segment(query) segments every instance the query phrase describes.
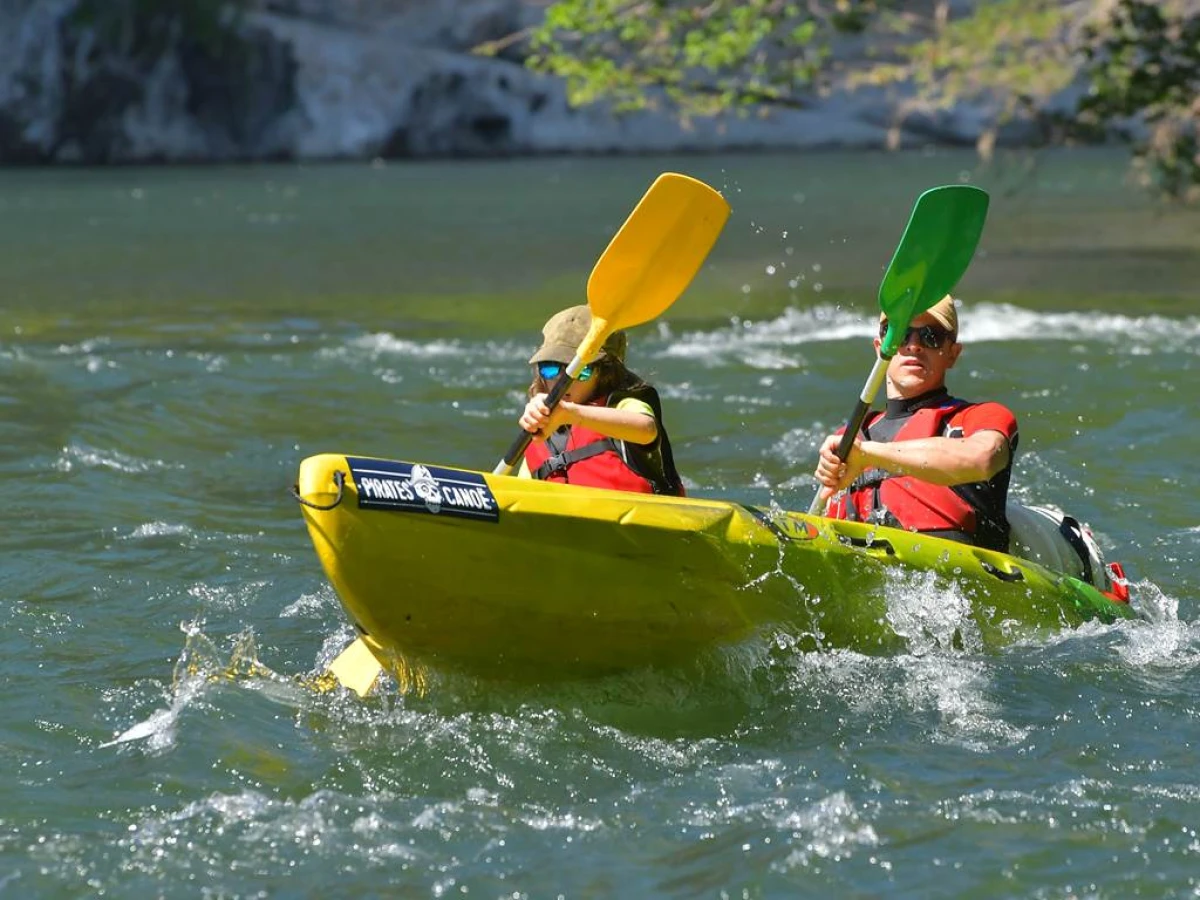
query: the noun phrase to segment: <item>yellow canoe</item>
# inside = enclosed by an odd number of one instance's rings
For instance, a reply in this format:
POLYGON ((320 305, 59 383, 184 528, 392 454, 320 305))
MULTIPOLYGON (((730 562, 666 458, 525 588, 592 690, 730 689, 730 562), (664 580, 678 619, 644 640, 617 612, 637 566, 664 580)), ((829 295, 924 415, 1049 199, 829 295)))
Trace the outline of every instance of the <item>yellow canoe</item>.
POLYGON ((373 658, 394 671, 417 665, 520 679, 560 679, 677 662, 769 629, 786 631, 807 648, 845 647, 874 652, 903 649, 916 627, 938 634, 950 619, 950 639, 994 646, 1034 631, 1133 616, 1128 604, 1115 602, 1090 584, 1013 556, 898 530, 710 499, 652 496, 571 486, 418 463, 326 454, 302 461, 296 492, 321 565, 373 658))

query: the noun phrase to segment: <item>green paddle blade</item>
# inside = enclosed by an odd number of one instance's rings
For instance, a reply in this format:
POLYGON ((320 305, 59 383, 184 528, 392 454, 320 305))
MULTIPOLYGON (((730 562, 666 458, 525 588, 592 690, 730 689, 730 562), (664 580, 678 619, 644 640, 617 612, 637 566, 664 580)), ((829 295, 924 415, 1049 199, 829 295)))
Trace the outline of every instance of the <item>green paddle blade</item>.
POLYGON ((880 356, 888 360, 897 352, 910 322, 951 292, 967 269, 980 239, 986 218, 989 196, 983 189, 966 185, 949 185, 932 188, 921 194, 913 208, 909 222, 881 283, 878 297, 881 310, 888 318, 888 330, 882 342, 880 356))

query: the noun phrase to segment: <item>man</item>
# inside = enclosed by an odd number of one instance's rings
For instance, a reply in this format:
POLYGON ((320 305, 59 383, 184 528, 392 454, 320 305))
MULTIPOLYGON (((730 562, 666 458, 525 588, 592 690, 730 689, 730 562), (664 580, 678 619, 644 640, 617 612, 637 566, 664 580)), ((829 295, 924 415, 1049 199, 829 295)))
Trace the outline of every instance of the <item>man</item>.
MULTIPOLYGON (((1010 531, 1005 509, 1013 459, 1018 441, 1017 422, 1012 412, 998 402, 973 403, 951 397, 945 385, 946 372, 954 366, 963 348, 957 341, 958 323, 954 300, 949 295, 914 320, 887 369, 887 408, 868 415, 845 463, 836 457, 839 435, 829 436, 822 446, 815 478, 822 484, 821 501, 830 501, 827 516, 895 526, 1003 551, 1007 551, 1010 531)), ((877 354, 888 323, 881 316, 880 335, 874 342, 877 354)))

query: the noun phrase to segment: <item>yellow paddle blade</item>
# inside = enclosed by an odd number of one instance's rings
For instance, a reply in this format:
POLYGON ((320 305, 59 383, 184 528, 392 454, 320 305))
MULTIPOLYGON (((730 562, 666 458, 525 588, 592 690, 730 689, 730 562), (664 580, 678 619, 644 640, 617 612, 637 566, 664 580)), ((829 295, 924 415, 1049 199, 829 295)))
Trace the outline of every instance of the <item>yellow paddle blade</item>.
MULTIPOLYGON (((587 285, 588 304, 592 317, 591 325, 564 375, 559 378, 544 401, 552 411, 561 401, 584 364, 594 361, 610 332, 641 324, 656 317, 680 296, 698 272, 729 216, 730 208, 722 196, 703 182, 677 173, 664 173, 655 180, 594 266, 587 285)), ((522 430, 492 473, 500 475, 510 474, 532 440, 531 434, 522 430)))
POLYGON ((584 361, 594 358, 608 333, 650 321, 666 309, 683 293, 698 272, 731 214, 729 205, 715 189, 696 179, 676 173, 663 173, 653 183, 598 260, 587 283, 588 304, 593 317, 592 328, 578 352, 584 361))

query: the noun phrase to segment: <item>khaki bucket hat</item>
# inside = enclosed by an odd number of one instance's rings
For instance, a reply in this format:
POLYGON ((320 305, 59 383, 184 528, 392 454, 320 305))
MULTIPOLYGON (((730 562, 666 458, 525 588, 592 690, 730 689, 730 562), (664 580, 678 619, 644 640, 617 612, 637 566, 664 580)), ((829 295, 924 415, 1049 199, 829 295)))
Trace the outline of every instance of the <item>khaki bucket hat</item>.
MULTIPOLYGON (((543 342, 530 359, 531 364, 546 361, 571 362, 593 323, 589 306, 581 305, 563 310, 551 317, 542 328, 543 342)), ((624 331, 615 331, 608 335, 596 359, 608 357, 624 362, 627 346, 627 337, 624 331)))

